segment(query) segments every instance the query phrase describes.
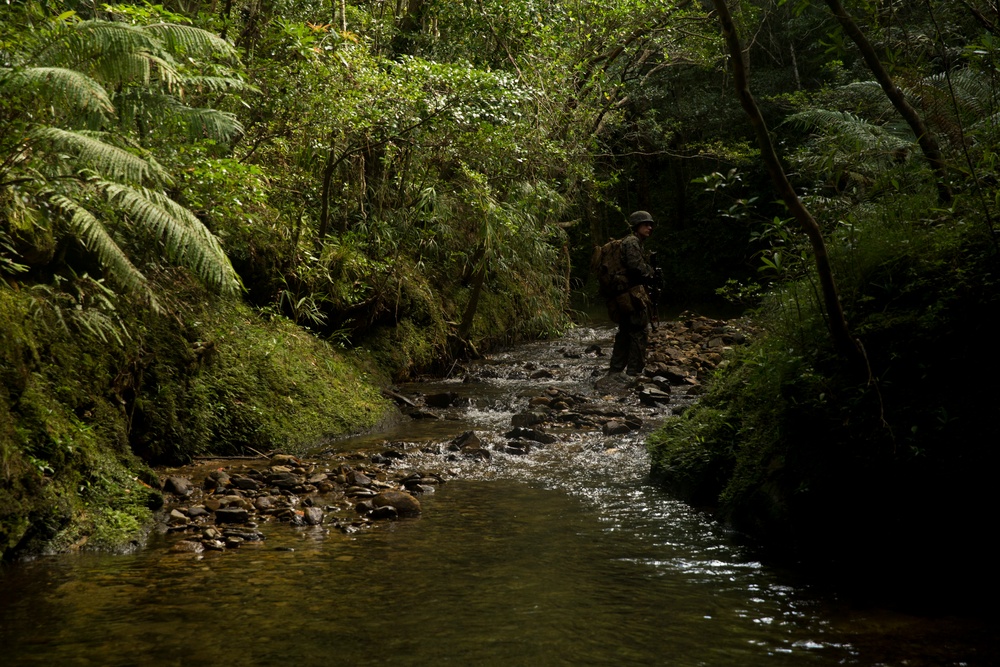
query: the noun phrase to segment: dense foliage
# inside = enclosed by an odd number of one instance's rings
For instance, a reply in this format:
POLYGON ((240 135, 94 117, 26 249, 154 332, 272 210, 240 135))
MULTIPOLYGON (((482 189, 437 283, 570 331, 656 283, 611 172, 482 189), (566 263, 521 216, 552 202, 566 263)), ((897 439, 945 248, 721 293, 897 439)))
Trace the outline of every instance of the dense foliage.
MULTIPOLYGON (((861 585, 892 585, 925 601, 935 593, 963 597, 973 579, 978 587, 992 583, 961 566, 988 549, 978 529, 991 505, 990 479, 998 461, 990 440, 995 392, 986 381, 997 369, 992 356, 969 343, 989 335, 989 314, 1000 298, 996 272, 999 255, 994 222, 998 202, 992 194, 997 143, 995 41, 996 6, 949 3, 858 3, 848 3, 852 16, 879 53, 889 76, 918 114, 943 156, 943 175, 868 69, 839 25, 811 3, 800 3, 796 20, 824 23, 835 76, 822 85, 782 99, 784 112, 770 119, 802 199, 823 225, 847 320, 865 355, 861 367, 844 362, 831 345, 809 249, 781 214, 755 232, 768 245, 760 252, 761 274, 772 279, 755 317, 765 327, 762 337, 719 372, 707 397, 682 417, 670 420, 650 441, 654 474, 683 499, 712 508, 735 527, 784 547, 786 555, 837 564, 840 572, 861 585)), ((733 280, 725 291, 744 296, 755 286, 733 280)))

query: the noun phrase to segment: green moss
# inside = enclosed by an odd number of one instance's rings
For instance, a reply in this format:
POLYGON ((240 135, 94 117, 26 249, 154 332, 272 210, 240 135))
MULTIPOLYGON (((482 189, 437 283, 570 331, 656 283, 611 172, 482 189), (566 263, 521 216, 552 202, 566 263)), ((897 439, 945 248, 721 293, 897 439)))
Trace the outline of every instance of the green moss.
POLYGON ((280 449, 299 453, 329 438, 360 431, 377 424, 391 407, 381 396, 374 376, 355 355, 339 350, 280 317, 264 317, 241 303, 212 297, 182 275, 162 276, 164 291, 175 297, 172 314, 162 317, 123 303, 116 337, 101 336, 111 330, 93 328, 94 313, 67 305, 67 297, 49 289, 37 291, 0 288, 0 336, 6 343, 0 353, 0 505, 0 556, 84 546, 106 549, 125 549, 139 541, 161 497, 141 481, 153 479, 146 463, 186 460, 202 452, 220 454, 280 449))

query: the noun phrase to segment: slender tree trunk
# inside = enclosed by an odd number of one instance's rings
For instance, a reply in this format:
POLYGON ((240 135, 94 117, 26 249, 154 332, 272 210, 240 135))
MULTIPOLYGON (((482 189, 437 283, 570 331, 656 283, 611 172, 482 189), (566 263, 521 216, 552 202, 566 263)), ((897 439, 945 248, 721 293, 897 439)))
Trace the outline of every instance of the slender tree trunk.
POLYGON ((951 203, 952 195, 948 182, 947 169, 936 137, 929 130, 915 109, 907 101, 901 90, 895 85, 891 77, 880 61, 870 43, 844 8, 840 0, 826 0, 827 4, 847 35, 851 38, 861 53, 864 60, 894 107, 903 118, 917 138, 919 145, 924 156, 930 164, 936 176, 939 200, 943 204, 951 203))
POLYGON ((457 334, 458 338, 463 342, 467 342, 472 328, 474 317, 476 313, 487 273, 486 268, 486 261, 484 257, 472 274, 472 290, 461 321, 457 334))
POLYGON ((853 365, 863 363, 863 356, 857 343, 851 335, 843 311, 822 233, 817 223, 798 197, 787 178, 770 138, 765 121, 749 89, 747 66, 737 32, 725 0, 713 0, 724 38, 731 56, 736 93, 755 131, 764 161, 768 169, 775 188, 787 207, 810 240, 821 286, 822 295, 828 318, 828 326, 836 349, 843 358, 853 365))

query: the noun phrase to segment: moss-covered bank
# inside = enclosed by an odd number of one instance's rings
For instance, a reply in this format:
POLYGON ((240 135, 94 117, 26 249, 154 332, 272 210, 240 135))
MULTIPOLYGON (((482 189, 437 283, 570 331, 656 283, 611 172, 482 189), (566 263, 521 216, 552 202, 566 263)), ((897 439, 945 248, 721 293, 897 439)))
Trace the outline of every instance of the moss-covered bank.
POLYGON ((987 525, 992 514, 998 460, 995 419, 998 394, 995 382, 1000 366, 991 344, 995 331, 992 315, 1000 304, 1000 283, 994 246, 977 234, 933 233, 919 249, 901 245, 863 268, 856 283, 848 283, 850 319, 865 348, 871 367, 871 382, 847 368, 829 352, 822 319, 807 303, 808 286, 790 287, 774 297, 762 317, 766 333, 719 372, 708 394, 683 416, 669 420, 649 441, 654 475, 683 500, 712 508, 720 518, 796 559, 838 567, 868 583, 893 584, 914 595, 925 596, 935 581, 935 591, 953 593, 995 582, 996 576, 968 566, 989 554, 987 525), (795 326, 789 326, 789 313, 795 313, 795 326))
POLYGON ((65 549, 75 544, 109 548, 120 547, 137 538, 160 499, 148 465, 183 460, 202 453, 227 454, 278 449, 299 452, 325 439, 373 427, 392 409, 379 394, 379 372, 361 362, 359 357, 323 342, 281 317, 265 317, 234 300, 215 298, 182 276, 160 278, 171 295, 170 314, 157 315, 140 308, 118 311, 94 303, 99 286, 70 295, 41 289, 0 287, 0 375, 0 552, 5 558, 28 552, 65 549))

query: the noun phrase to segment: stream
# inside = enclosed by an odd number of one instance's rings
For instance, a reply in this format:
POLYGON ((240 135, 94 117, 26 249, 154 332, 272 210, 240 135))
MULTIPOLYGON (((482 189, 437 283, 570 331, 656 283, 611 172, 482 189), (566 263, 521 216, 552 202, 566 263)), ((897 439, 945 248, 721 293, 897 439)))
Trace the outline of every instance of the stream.
POLYGON ((437 418, 409 419, 387 432, 339 441, 314 455, 338 466, 346 453, 404 452, 394 468, 438 471, 447 482, 420 496, 423 512, 418 518, 382 521, 352 533, 324 525, 294 527, 274 521, 258 526, 267 539, 227 550, 185 554, 172 549, 181 535, 159 530, 139 552, 125 555, 82 553, 8 564, 0 573, 0 665, 277 665, 735 665, 1000 665, 995 626, 989 619, 922 615, 853 602, 817 582, 764 563, 732 533, 650 484, 643 439, 659 420, 694 399, 676 391, 667 403, 640 404, 634 392, 602 397, 593 387, 608 358, 584 351, 595 344, 609 352, 613 329, 580 327, 559 340, 530 344, 478 361, 448 378, 400 386, 402 396, 453 394, 451 406, 435 410, 437 418), (517 453, 502 452, 513 417, 550 389, 641 418, 642 427, 616 436, 568 423, 545 426, 558 441, 517 453), (469 429, 477 433, 490 457, 466 457, 447 445, 469 429))

